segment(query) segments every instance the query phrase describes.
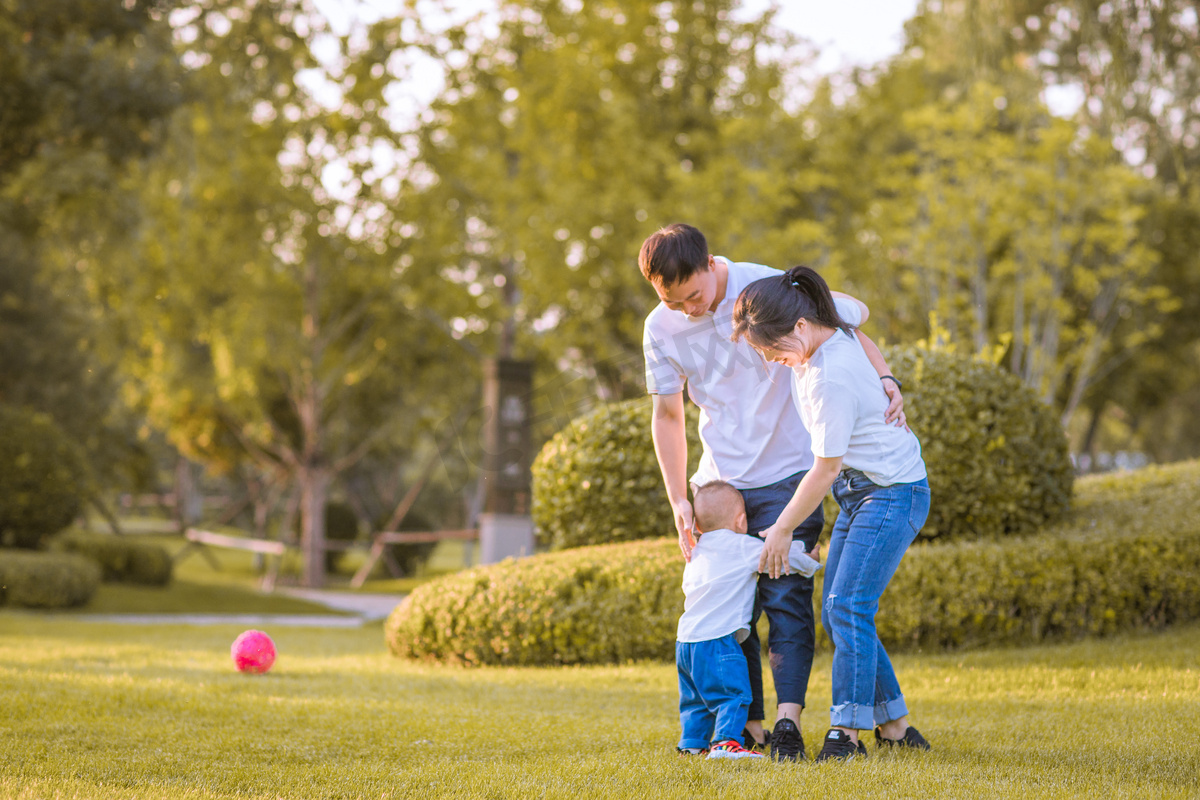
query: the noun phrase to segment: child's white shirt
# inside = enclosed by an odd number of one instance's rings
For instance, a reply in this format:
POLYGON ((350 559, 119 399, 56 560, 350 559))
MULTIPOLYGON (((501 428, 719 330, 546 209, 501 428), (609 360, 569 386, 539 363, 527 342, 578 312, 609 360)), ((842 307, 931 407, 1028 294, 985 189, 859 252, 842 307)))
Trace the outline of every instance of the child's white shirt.
MULTIPOLYGON (((685 610, 678 623, 677 640, 681 642, 695 642, 713 640, 734 633, 740 643, 749 635, 749 626, 759 574, 758 566, 764 543, 761 539, 726 529, 718 529, 702 534, 693 549, 691 560, 684 569, 682 585, 685 596, 685 610)), ((803 542, 793 541, 789 555, 789 565, 794 572, 806 576, 812 576, 821 565, 806 554, 803 542)))

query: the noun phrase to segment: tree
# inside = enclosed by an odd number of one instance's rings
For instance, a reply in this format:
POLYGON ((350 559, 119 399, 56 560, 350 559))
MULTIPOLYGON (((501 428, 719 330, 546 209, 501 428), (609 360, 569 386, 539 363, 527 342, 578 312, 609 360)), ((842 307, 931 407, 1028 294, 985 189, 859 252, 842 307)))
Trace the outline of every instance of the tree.
MULTIPOLYGON (((391 209, 413 229, 408 254, 426 274, 443 276, 472 294, 472 309, 450 320, 456 336, 474 341, 483 352, 537 357, 544 368, 571 369, 589 377, 589 390, 609 398, 638 392, 641 386, 640 327, 655 298, 633 263, 638 244, 655 228, 686 216, 703 223, 719 246, 754 241, 786 212, 786 196, 769 183, 774 171, 792 158, 773 139, 772 123, 783 121, 781 65, 763 54, 790 44, 765 17, 743 23, 734 20, 732 1, 563 3, 558 0, 510 0, 500 3, 493 36, 478 19, 426 38, 424 46, 448 67, 446 87, 415 130, 411 162, 391 209)), ((776 235, 763 257, 798 248, 795 225, 776 235)), ((399 22, 377 25, 372 40, 382 45, 397 35, 399 22)))
POLYGON ((1200 371, 1195 344, 1200 338, 1200 202, 1195 177, 1200 166, 1200 76, 1195 55, 1200 44, 1200 22, 1195 4, 1178 0, 965 0, 954 3, 925 3, 909 26, 910 53, 918 47, 934 71, 1000 83, 1018 75, 1033 79, 1039 91, 1048 88, 1078 100, 1077 120, 1084 130, 1112 143, 1124 158, 1161 189, 1146 201, 1147 212, 1138 227, 1138 243, 1155 251, 1157 263, 1146 282, 1166 287, 1174 301, 1147 319, 1135 314, 1122 315, 1111 335, 1122 343, 1121 380, 1094 381, 1079 401, 1092 413, 1079 443, 1082 450, 1091 450, 1107 407, 1115 405, 1143 446, 1165 457, 1199 451, 1200 437, 1182 435, 1178 421, 1190 418, 1191 397, 1200 387, 1200 371), (1144 336, 1147 326, 1161 333, 1157 336, 1144 336))
POLYGON ((3 0, 0 4, 0 158, 0 364, 0 403, 29 406, 49 414, 83 447, 95 477, 105 485, 116 482, 121 469, 137 461, 136 421, 123 411, 111 354, 98 349, 101 321, 84 299, 79 282, 91 265, 87 258, 105 239, 119 236, 130 215, 129 196, 119 189, 129 165, 151 154, 161 141, 162 122, 184 97, 162 4, 154 2, 80 2, 76 0, 3 0))
POLYGON ((379 122, 350 104, 331 110, 318 104, 304 87, 301 72, 315 68, 308 44, 321 25, 303 3, 248 4, 216 2, 194 7, 178 29, 198 97, 173 117, 169 147, 133 179, 143 188, 144 213, 134 243, 96 289, 118 321, 141 405, 181 451, 217 469, 250 460, 264 473, 294 486, 293 502, 299 510, 306 585, 321 585, 324 579, 324 508, 334 479, 376 447, 428 424, 452 395, 445 389, 463 374, 444 355, 449 339, 404 310, 417 302, 406 267, 387 246, 386 232, 357 231, 346 221, 367 212, 351 198, 334 197, 323 177, 339 157, 338 139, 379 122))

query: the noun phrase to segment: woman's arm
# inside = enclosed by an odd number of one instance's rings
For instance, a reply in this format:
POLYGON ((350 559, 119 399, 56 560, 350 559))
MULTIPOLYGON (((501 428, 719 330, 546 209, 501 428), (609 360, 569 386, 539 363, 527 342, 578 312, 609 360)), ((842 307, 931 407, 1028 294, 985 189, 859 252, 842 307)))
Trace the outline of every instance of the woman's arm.
POLYGON ((792 533, 799 524, 815 511, 825 497, 842 467, 842 456, 832 458, 817 457, 816 462, 799 484, 792 498, 771 527, 765 531, 765 543, 759 564, 759 571, 768 573, 773 579, 790 572, 788 556, 792 539, 792 533))

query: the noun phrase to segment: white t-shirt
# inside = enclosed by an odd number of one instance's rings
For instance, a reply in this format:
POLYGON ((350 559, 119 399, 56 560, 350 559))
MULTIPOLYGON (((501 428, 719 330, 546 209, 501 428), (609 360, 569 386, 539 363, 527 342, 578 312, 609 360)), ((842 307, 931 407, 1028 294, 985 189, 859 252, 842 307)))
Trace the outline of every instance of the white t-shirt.
MULTIPOLYGON (((765 543, 758 538, 719 528, 701 535, 684 570, 682 585, 685 596, 685 610, 678 623, 677 640, 681 642, 710 641, 736 632, 739 643, 747 638, 758 576, 758 563, 765 543)), ((794 541, 789 552, 789 564, 795 573, 812 576, 821 565, 808 556, 801 541, 794 541)))
MULTIPOLYGON (((807 364, 794 368, 793 397, 800 414, 811 435, 813 454, 819 457, 843 457, 843 466, 862 471, 873 482, 882 486, 919 481, 927 476, 919 441, 909 430, 885 422, 885 412, 889 402, 878 375, 857 338, 838 330, 817 349, 807 364)), ((847 314, 838 309, 844 321, 856 326, 860 319, 859 309, 847 314)))
MULTIPOLYGON (((700 407, 699 433, 703 450, 698 469, 690 480, 697 485, 720 479, 740 489, 765 487, 813 466, 811 442, 792 401, 788 368, 766 361, 746 342, 732 343, 732 314, 739 293, 753 280, 782 274, 777 270, 759 264, 732 262, 722 258, 728 269, 727 292, 715 311, 693 319, 660 303, 646 318, 643 341, 647 387, 650 394, 669 395, 682 391, 686 383, 689 397, 700 407)), ((839 315, 858 314, 858 307, 850 300, 836 299, 839 315)))

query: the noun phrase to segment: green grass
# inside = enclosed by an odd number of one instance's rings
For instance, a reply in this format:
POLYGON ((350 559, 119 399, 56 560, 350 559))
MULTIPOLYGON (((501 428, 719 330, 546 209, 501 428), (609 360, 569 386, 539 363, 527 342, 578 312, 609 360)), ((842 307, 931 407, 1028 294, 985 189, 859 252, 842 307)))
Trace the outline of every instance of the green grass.
MULTIPOLYGON (((466 669, 402 662, 386 654, 379 626, 351 630, 273 629, 281 657, 265 677, 235 674, 227 653, 237 627, 115 626, 0 612, 0 797, 21 798, 610 797, 614 798, 931 797, 1200 797, 1200 626, 1193 624, 1163 632, 1036 648, 898 657, 895 661, 918 725, 934 744, 934 752, 873 755, 863 762, 817 766, 707 762, 673 755, 678 729, 674 667, 665 664, 559 669, 466 669)), ((803 733, 813 749, 827 723, 829 659, 822 655, 815 663, 803 733)))

